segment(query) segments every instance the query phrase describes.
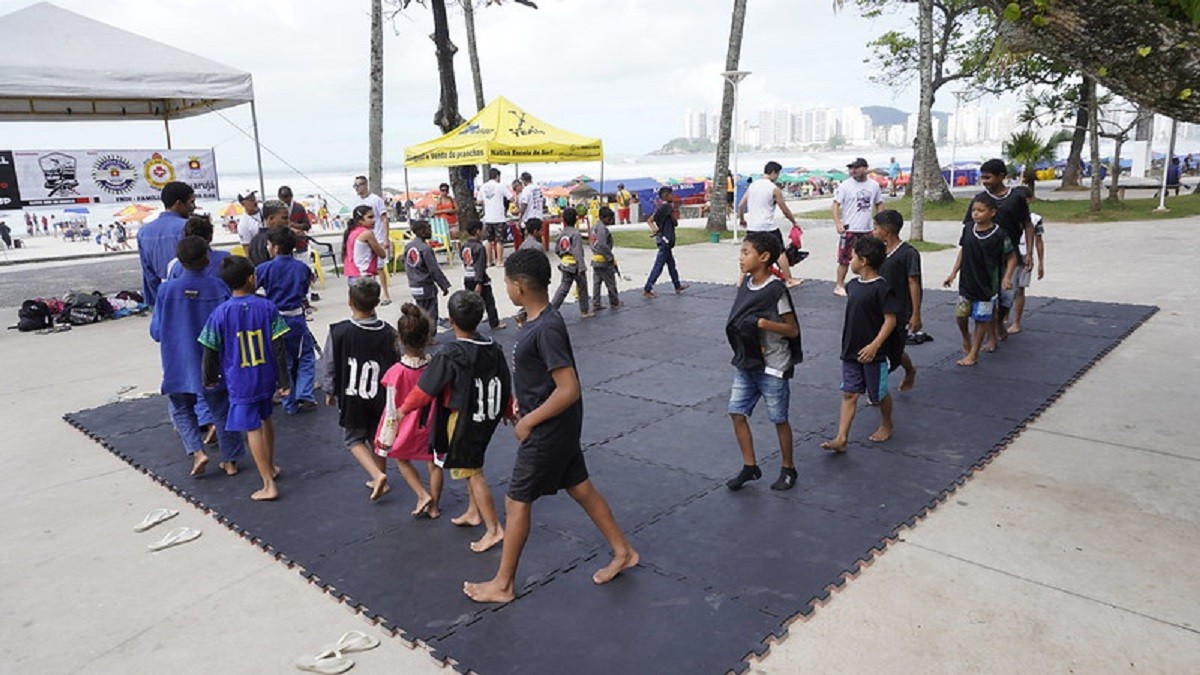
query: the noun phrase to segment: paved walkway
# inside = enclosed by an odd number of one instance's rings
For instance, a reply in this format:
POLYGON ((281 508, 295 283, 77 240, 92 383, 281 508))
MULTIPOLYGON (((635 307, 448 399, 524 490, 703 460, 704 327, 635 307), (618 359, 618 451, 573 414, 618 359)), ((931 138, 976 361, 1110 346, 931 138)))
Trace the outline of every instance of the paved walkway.
MULTIPOLYGON (((1191 563, 1200 546, 1200 449, 1190 423, 1200 358, 1191 345, 1200 327, 1200 270, 1180 254, 1193 249, 1195 221, 1148 223, 1048 225, 1048 278, 1034 287, 1035 294, 1159 305, 1163 310, 1089 372, 987 468, 903 537, 808 620, 798 622, 752 671, 772 673, 886 670, 912 672, 1111 671, 1188 672, 1200 661, 1200 575, 1191 563)), ((105 403, 125 387, 154 392, 159 380, 157 355, 144 318, 131 318, 49 336, 0 333, 5 375, 0 380, 0 427, 10 430, 0 457, 0 507, 6 515, 6 545, 0 549, 0 658, 8 671, 45 673, 210 672, 290 672, 292 659, 356 628, 378 633, 361 618, 61 422, 62 413, 105 403), (181 509, 178 525, 200 526, 205 535, 195 543, 154 555, 144 551, 153 534, 137 535, 130 528, 155 506, 181 509)), ((680 272, 687 278, 726 283, 735 276, 734 247, 725 242, 680 248, 680 272)), ((354 656, 361 672, 441 672, 425 651, 388 639, 380 649, 354 656)), ((805 244, 814 252, 802 269, 807 276, 832 280, 834 237, 830 227, 809 228, 805 244)), ((638 285, 651 264, 653 251, 619 251, 622 268, 638 285)), ((937 284, 952 264, 954 251, 925 255, 926 285, 937 284)), ((344 316, 344 305, 331 288, 319 309, 317 327, 344 316)), ((958 234, 954 224, 929 224, 926 238, 952 242, 958 234)), ((930 326, 939 339, 954 339, 951 326, 930 326)), ((647 663, 646 672, 671 671, 671 663, 647 663)), ((836 395, 831 391, 828 414, 836 416, 836 395)))

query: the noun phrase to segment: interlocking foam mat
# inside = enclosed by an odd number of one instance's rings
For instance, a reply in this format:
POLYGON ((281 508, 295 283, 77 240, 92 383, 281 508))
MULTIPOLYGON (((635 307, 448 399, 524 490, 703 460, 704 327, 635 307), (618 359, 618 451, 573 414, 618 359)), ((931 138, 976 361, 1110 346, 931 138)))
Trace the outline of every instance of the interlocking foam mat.
MULTIPOLYGON (((876 411, 861 408, 846 455, 830 455, 817 447, 836 428, 839 400, 839 350, 843 305, 828 283, 809 282, 793 291, 807 356, 793 381, 791 408, 800 481, 790 493, 767 489, 778 469, 778 442, 761 406, 752 423, 764 478, 733 494, 722 483, 742 466, 725 408, 733 374, 723 328, 734 289, 697 283, 683 295, 644 300, 636 290, 622 295, 626 306, 580 322, 576 305, 564 306, 584 390, 586 456, 593 479, 641 555, 642 564, 605 586, 594 587, 589 575, 608 560, 605 542, 579 507, 564 494, 539 500, 518 577, 519 598, 506 606, 475 606, 461 592, 462 581, 489 579, 497 567, 499 549, 476 555, 467 546, 479 533, 448 522, 466 506, 464 483, 448 480, 439 521, 410 518, 413 499, 400 479, 380 502, 368 502, 363 473, 343 448, 334 410, 327 408, 294 417, 276 414, 281 500, 268 504, 248 500, 258 480, 249 460, 233 479, 215 471, 195 480, 159 396, 67 414, 66 419, 115 454, 402 639, 421 642, 457 669, 485 673, 741 672, 751 654, 763 654, 796 617, 807 614, 991 459, 1083 373, 1156 311, 1154 307, 1029 297, 1024 330, 973 368, 956 367, 961 342, 953 320, 954 294, 926 290, 924 319, 933 341, 908 349, 920 370, 915 391, 895 394, 896 435, 884 445, 866 441, 878 420, 876 411)), ((510 428, 501 427, 491 445, 485 473, 501 506, 516 447, 510 428)), ((495 336, 510 347, 515 330, 495 336)))

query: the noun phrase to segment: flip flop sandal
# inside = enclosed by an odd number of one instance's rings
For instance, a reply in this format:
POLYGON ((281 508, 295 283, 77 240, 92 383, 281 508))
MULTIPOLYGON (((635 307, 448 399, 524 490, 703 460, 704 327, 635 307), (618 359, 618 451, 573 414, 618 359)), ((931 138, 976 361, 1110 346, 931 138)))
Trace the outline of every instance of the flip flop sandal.
POLYGON ((354 666, 354 662, 335 651, 326 651, 314 656, 302 656, 295 662, 295 666, 301 670, 328 675, 337 675, 346 671, 354 666))
POLYGON ((186 527, 180 527, 174 529, 169 532, 160 540, 148 546, 149 551, 154 552, 189 542, 201 537, 201 531, 186 527))
POLYGON ((157 525, 178 515, 179 511, 167 509, 155 509, 147 514, 145 518, 133 528, 135 532, 143 532, 152 528, 157 525))
POLYGON ((343 634, 336 643, 323 649, 322 654, 332 653, 349 653, 367 651, 375 648, 380 645, 380 639, 357 630, 352 630, 343 634))

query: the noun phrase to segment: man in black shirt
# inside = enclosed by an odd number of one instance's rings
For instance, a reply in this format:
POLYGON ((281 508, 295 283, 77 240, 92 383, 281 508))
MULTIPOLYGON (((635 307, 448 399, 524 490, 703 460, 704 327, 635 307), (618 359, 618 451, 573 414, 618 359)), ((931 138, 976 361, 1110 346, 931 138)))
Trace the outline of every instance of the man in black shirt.
MULTIPOLYGON (((1034 228, 1028 203, 1024 196, 1017 191, 1012 191, 1005 183, 1008 172, 1007 166, 1002 159, 992 158, 983 163, 980 168, 980 183, 986 190, 978 194, 990 196, 996 202, 996 213, 994 221, 1006 234, 1014 251, 1019 251, 1019 242, 1024 232, 1026 241, 1034 241, 1034 228)), ((1000 293, 998 314, 996 326, 1000 341, 1007 338, 1006 319, 1015 298, 1015 291, 1008 290, 1000 293)), ((1017 264, 1024 266, 1027 271, 1032 269, 1033 255, 1023 257, 1018 253, 1017 264)), ((966 226, 973 226, 970 204, 962 222, 966 226)))
POLYGON ((651 271, 644 286, 643 295, 648 298, 658 297, 652 289, 661 274, 665 264, 676 293, 682 293, 688 286, 680 283, 673 255, 673 248, 675 244, 677 222, 674 215, 672 188, 664 186, 658 191, 661 203, 651 217, 649 222, 657 247, 657 254, 651 271))

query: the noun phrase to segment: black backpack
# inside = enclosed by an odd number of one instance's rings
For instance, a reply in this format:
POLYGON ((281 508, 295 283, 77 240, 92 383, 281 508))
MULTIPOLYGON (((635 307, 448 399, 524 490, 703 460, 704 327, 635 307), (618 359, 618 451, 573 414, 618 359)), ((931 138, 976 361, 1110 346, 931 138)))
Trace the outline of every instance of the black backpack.
POLYGON ((18 322, 17 329, 22 332, 29 332, 51 327, 53 323, 53 317, 49 306, 41 300, 25 300, 18 311, 18 322))
POLYGON ((87 293, 77 292, 70 292, 64 300, 65 307, 59 319, 59 323, 68 323, 72 325, 85 325, 93 323, 112 315, 112 305, 98 292, 87 293))

